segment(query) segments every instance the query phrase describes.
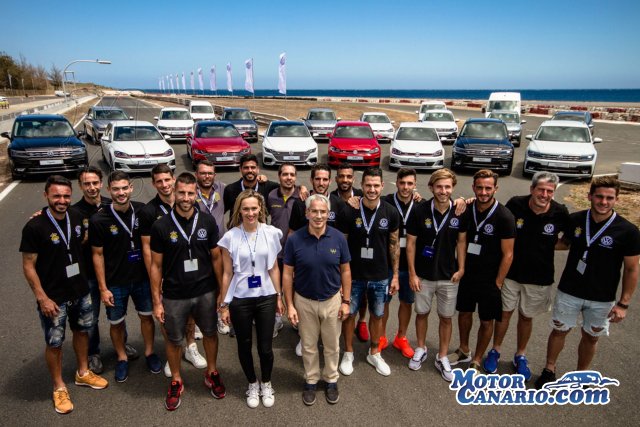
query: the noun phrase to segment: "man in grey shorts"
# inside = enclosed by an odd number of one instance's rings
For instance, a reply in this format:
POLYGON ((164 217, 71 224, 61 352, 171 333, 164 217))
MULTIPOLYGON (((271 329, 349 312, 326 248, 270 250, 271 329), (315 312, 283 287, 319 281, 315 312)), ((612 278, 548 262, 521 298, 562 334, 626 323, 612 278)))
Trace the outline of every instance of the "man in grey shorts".
POLYGON ((225 388, 216 367, 218 344, 216 310, 216 292, 222 276, 222 266, 220 252, 217 246, 218 238, 218 227, 213 216, 199 212, 194 206, 196 199, 196 181, 194 176, 189 173, 184 173, 177 177, 175 185, 175 204, 171 212, 154 223, 151 232, 151 249, 152 253, 151 282, 154 315, 165 327, 167 336, 166 347, 167 357, 172 375, 172 379, 164 405, 170 411, 178 408, 184 388, 180 372, 180 363, 185 326, 189 315, 192 315, 203 334, 203 342, 207 363, 204 382, 214 398, 220 399, 225 396, 225 388))

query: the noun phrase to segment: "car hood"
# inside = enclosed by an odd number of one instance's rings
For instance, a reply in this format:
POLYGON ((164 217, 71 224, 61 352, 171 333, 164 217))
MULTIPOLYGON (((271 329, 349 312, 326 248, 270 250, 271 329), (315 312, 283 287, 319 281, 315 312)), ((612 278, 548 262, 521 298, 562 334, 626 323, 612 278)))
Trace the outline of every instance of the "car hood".
POLYGON ((92 122, 94 127, 97 128, 102 129, 106 128, 106 126, 111 122, 108 120, 93 120, 92 122))
POLYGON ((456 141, 456 145, 470 146, 479 145, 503 145, 508 147, 512 147, 512 145, 508 139, 502 139, 480 138, 459 137, 456 141))
POLYGON ((255 121, 253 120, 233 120, 227 119, 224 121, 227 121, 235 125, 257 125, 255 121))
POLYGON ((389 123, 369 123, 369 124, 372 129, 374 133, 377 132, 390 131, 394 131, 394 130, 393 126, 389 123))
POLYGON ((376 147, 379 147, 379 145, 375 139, 344 138, 331 138, 330 145, 334 146, 342 150, 369 150, 376 147))
POLYGON ((506 123, 506 126, 509 131, 521 131, 522 127, 519 123, 506 123))
POLYGON ((280 152, 297 151, 305 151, 315 149, 317 148, 317 143, 310 137, 265 137, 262 145, 280 152))
POLYGON ((596 150, 592 143, 563 142, 534 140, 528 145, 528 150, 546 154, 561 155, 586 155, 595 154, 596 150))
POLYGON ((229 138, 196 138, 193 142, 193 147, 203 151, 212 153, 217 152, 238 152, 250 147, 242 137, 231 137, 229 138))
POLYGON ((84 144, 80 140, 75 137, 64 137, 60 138, 15 138, 11 141, 10 148, 18 150, 29 149, 55 148, 54 149, 65 147, 84 147, 84 144))
POLYGON ((431 121, 427 123, 435 123, 437 129, 449 129, 453 128, 458 129, 456 122, 452 121, 442 121, 434 122, 436 121, 431 121))
POLYGON ((165 140, 150 140, 148 141, 116 141, 111 144, 111 148, 115 151, 120 151, 132 155, 157 154, 163 153, 171 148, 165 140))
POLYGON ((193 120, 159 120, 157 124, 158 126, 169 127, 193 127, 194 123, 193 120))
POLYGON ((415 153, 428 154, 433 153, 439 150, 443 150, 443 147, 440 141, 428 141, 406 140, 396 140, 392 143, 391 147, 406 153, 415 153))

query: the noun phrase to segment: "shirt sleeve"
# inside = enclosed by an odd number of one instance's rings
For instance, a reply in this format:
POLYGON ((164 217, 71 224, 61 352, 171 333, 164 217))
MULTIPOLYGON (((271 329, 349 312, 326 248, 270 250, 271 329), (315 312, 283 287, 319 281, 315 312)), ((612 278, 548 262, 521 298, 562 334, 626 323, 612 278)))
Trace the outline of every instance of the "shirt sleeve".
POLYGON ((623 256, 627 257, 631 256, 635 256, 640 254, 640 230, 633 223, 629 223, 630 232, 624 234, 627 238, 627 244, 626 244, 623 252, 623 256))
POLYGON ((501 232, 500 239, 510 239, 516 237, 516 231, 515 218, 511 212, 505 208, 503 211, 504 213, 503 218, 501 218, 500 223, 501 232))
POLYGON ((389 218, 389 230, 390 232, 394 232, 398 230, 400 226, 400 216, 396 208, 392 206, 389 210, 390 213, 389 218))
POLYGON ((150 233, 150 247, 153 252, 160 253, 164 253, 162 231, 160 226, 157 221, 151 228, 150 233))
POLYGON ((343 234, 341 234, 337 237, 339 238, 340 246, 340 264, 343 264, 348 263, 351 261, 351 257, 347 241, 343 234))
POLYGON ((348 232, 349 214, 348 206, 346 202, 339 200, 336 213, 336 218, 335 225, 338 230, 345 234, 348 232))
POLYGON ((90 220, 89 231, 89 241, 91 245, 95 247, 104 247, 104 238, 102 228, 99 223, 98 215, 94 215, 90 220))
POLYGON ((418 236, 419 226, 419 221, 421 216, 420 211, 421 211, 421 207, 419 204, 414 211, 409 216, 405 229, 407 234, 414 236, 418 236))
POLYGON ((233 230, 235 229, 232 229, 228 231, 218 240, 217 245, 228 250, 230 254, 231 252, 232 254, 232 249, 231 245, 233 230))
POLYGON ((29 221, 24 227, 22 231, 22 236, 19 251, 25 253, 39 253, 39 234, 34 226, 32 221, 29 221))
POLYGON ((285 245, 283 259, 283 264, 291 266, 295 266, 295 252, 294 243, 297 239, 294 234, 288 238, 285 245))
POLYGON ((210 226, 208 232, 208 239, 209 249, 214 249, 218 246, 219 236, 219 232, 216 220, 211 216, 209 216, 210 222, 210 226))
POLYGON ((289 222, 289 229, 295 231, 299 230, 301 228, 305 225, 304 216, 304 203, 299 200, 296 200, 293 206, 289 222))
POLYGON ((156 222, 152 212, 149 205, 145 205, 140 211, 138 215, 139 221, 139 231, 141 236, 150 236, 151 232, 152 225, 156 222))

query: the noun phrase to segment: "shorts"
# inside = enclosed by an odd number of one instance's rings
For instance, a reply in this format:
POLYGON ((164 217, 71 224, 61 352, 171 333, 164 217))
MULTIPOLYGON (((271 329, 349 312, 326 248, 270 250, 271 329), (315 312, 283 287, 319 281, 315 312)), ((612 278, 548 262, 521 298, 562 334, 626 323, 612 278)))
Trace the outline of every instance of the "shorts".
POLYGON ((168 339, 175 345, 181 345, 184 339, 185 333, 185 328, 189 316, 192 315, 204 336, 208 337, 214 336, 217 332, 216 291, 211 291, 193 298, 183 299, 173 299, 163 298, 163 305, 165 313, 165 320, 164 325, 168 339))
POLYGON ((458 292, 458 284, 453 283, 445 280, 435 281, 426 280, 421 278, 421 290, 416 293, 415 304, 415 312, 420 315, 429 314, 431 310, 434 294, 437 298, 437 311, 439 316, 445 318, 450 318, 454 316, 456 309, 456 303, 458 292))
POLYGON ((607 336, 609 331, 609 314, 615 303, 616 302, 603 302, 587 300, 575 297, 558 290, 556 296, 553 311, 551 323, 552 328, 559 331, 567 331, 576 326, 579 313, 582 313, 582 329, 588 334, 595 337, 603 336, 607 336))
POLYGON ((389 279, 384 279, 380 281, 368 281, 352 280, 351 295, 350 314, 355 315, 359 310, 363 294, 366 292, 368 303, 368 307, 371 314, 376 317, 382 317, 384 314, 384 308, 389 288, 389 279))
POLYGON ((522 284, 516 281, 509 279, 505 279, 504 284, 501 291, 502 295, 502 307, 503 311, 512 312, 518 307, 520 314, 528 318, 532 318, 540 314, 548 312, 551 307, 552 297, 551 299, 552 290, 552 286, 543 286, 531 284, 522 284))
POLYGON ((68 318, 70 329, 75 332, 83 332, 88 333, 94 325, 93 307, 90 292, 88 294, 78 299, 58 304, 59 310, 58 314, 54 317, 50 317, 44 316, 38 306, 38 311, 45 338, 46 346, 54 348, 61 348, 65 338, 66 323, 68 318))
POLYGON ((477 304, 479 318, 483 321, 487 321, 494 320, 501 321, 502 317, 502 302, 500 289, 493 283, 474 283, 459 286, 456 305, 456 309, 460 312, 475 312, 477 304))
POLYGON ((107 318, 112 325, 120 324, 126 317, 129 297, 133 300, 135 308, 139 315, 144 316, 151 316, 153 312, 153 308, 149 280, 108 288, 113 293, 114 307, 106 307, 107 318))
MULTIPOLYGON (((408 271, 399 270, 399 289, 398 294, 400 301, 409 304, 413 304, 415 300, 415 292, 411 289, 409 281, 409 275, 408 271)), ((394 295, 387 294, 386 299, 386 303, 389 303, 392 299, 394 295)), ((392 271, 389 271, 389 284, 391 281, 392 275, 392 271)))

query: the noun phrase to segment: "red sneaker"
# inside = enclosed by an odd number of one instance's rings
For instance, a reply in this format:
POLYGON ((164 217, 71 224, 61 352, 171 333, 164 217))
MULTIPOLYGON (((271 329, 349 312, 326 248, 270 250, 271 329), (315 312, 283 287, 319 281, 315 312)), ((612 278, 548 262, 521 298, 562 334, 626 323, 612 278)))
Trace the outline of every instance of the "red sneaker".
POLYGON ((167 410, 171 411, 176 410, 180 406, 181 402, 181 395, 184 390, 183 383, 180 381, 172 381, 169 388, 165 402, 165 406, 167 410))
POLYGON ((406 336, 401 338, 396 335, 393 342, 393 347, 401 351, 402 355, 407 358, 411 359, 414 354, 414 350, 409 343, 406 336))
POLYGON ((205 374, 205 386, 210 389, 213 397, 217 399, 221 399, 225 397, 226 393, 226 389, 223 383, 218 371, 215 371, 209 374, 205 374))
POLYGON ((368 329, 367 324, 365 321, 361 321, 357 323, 356 332, 356 334, 358 338, 361 342, 365 342, 369 340, 370 338, 369 332, 368 329))
POLYGON ((379 340, 378 349, 379 352, 381 352, 389 346, 388 339, 387 340, 386 336, 381 336, 379 340))

